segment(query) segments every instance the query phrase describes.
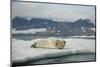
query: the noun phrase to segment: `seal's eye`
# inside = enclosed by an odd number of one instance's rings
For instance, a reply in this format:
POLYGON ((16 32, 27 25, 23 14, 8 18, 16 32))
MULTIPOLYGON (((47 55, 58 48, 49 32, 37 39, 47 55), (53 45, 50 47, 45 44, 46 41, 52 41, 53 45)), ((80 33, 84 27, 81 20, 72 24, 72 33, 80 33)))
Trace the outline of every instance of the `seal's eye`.
POLYGON ((64 40, 64 45, 66 43, 64 40))

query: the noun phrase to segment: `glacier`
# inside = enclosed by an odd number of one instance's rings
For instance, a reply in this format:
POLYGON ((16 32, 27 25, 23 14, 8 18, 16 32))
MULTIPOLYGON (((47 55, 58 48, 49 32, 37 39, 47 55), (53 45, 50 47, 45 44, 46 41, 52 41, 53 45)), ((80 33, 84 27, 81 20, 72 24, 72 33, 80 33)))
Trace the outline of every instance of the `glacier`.
POLYGON ((45 32, 46 30, 46 28, 41 28, 39 29, 32 29, 24 30, 20 30, 12 29, 12 34, 30 34, 28 33, 34 34, 38 32, 45 32))

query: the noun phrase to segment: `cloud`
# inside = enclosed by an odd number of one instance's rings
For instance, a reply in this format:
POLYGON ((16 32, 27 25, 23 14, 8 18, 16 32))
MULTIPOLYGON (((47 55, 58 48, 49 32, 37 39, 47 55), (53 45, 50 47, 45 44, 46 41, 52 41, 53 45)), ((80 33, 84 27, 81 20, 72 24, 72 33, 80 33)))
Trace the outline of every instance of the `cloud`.
POLYGON ((14 18, 16 16, 26 17, 41 18, 51 19, 55 20, 64 21, 74 21, 78 19, 83 18, 83 19, 88 18, 92 20, 92 22, 95 22, 94 18, 95 20, 95 7, 93 6, 84 6, 74 5, 70 5, 56 4, 52 4, 42 3, 28 2, 19 2, 13 1, 12 4, 12 18, 14 18))

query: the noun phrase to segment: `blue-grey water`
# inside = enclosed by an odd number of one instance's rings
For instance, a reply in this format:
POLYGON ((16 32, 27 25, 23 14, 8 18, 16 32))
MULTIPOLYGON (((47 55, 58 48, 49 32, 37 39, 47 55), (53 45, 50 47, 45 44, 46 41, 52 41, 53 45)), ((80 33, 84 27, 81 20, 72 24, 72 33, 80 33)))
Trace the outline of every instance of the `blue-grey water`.
POLYGON ((75 54, 62 56, 58 57, 50 58, 44 58, 36 60, 34 60, 27 63, 31 64, 35 64, 33 65, 40 64, 48 64, 61 63, 67 63, 71 62, 69 63, 76 62, 80 62, 91 61, 95 61, 96 60, 95 53, 85 53, 81 54, 82 53, 78 54, 75 54))
MULTIPOLYGON (((73 38, 69 36, 32 36, 32 35, 13 35, 12 38, 15 38, 15 39, 21 39, 21 40, 32 40, 32 39, 39 39, 39 38, 49 38, 49 37, 56 37, 56 38, 73 38)), ((77 37, 77 38, 81 38, 81 39, 95 39, 94 37, 87 37, 87 38, 77 37)), ((73 37, 74 38, 74 37, 73 37)))
MULTIPOLYGON (((50 64, 59 63, 63 63, 76 62, 80 62, 91 61, 95 61, 96 59, 96 54, 94 53, 82 53, 78 54, 66 55, 59 57, 45 58, 38 59, 36 60, 32 60, 24 64, 31 64, 35 65, 40 64, 50 64)), ((20 35, 22 36, 18 35, 16 36, 12 36, 12 38, 25 40, 29 40, 41 38, 55 37, 58 38, 69 38, 71 37, 65 36, 25 36, 27 35, 24 36, 20 35)), ((88 39, 95 39, 93 38, 85 38, 88 39)))

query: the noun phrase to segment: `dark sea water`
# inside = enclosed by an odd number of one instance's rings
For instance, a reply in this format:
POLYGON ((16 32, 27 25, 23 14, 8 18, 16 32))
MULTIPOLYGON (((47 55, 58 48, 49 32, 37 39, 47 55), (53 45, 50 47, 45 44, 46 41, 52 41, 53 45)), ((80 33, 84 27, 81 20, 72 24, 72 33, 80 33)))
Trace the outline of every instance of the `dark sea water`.
POLYGON ((66 55, 58 57, 44 58, 39 59, 35 60, 28 61, 23 63, 14 63, 13 66, 19 66, 32 65, 40 65, 51 64, 55 64, 68 63, 76 63, 80 62, 78 63, 83 62, 92 62, 96 61, 96 54, 94 53, 80 53, 78 54, 66 55))
POLYGON ((61 39, 66 38, 75 38, 88 39, 96 39, 93 37, 84 37, 86 38, 80 37, 76 37, 64 36, 38 36, 26 35, 13 35, 12 38, 24 40, 30 40, 34 39, 47 38, 53 37, 58 38, 63 38, 61 39))
POLYGON ((80 62, 91 61, 95 61, 96 57, 95 59, 95 54, 93 53, 84 53, 82 54, 77 54, 67 55, 59 57, 49 58, 44 58, 37 60, 33 61, 35 60, 29 62, 29 64, 36 64, 34 65, 39 64, 50 64, 53 63, 51 64, 56 63, 67 63, 71 62, 69 63, 76 62, 80 62))
MULTIPOLYGON (((67 63, 80 62, 85 62, 92 61, 96 61, 96 54, 94 53, 81 53, 77 54, 67 55, 57 57, 45 58, 38 59, 36 60, 32 60, 24 63, 18 64, 13 64, 16 65, 32 65, 45 64, 54 64, 63 63, 67 63)), ((41 38, 47 38, 51 37, 62 38, 71 38, 67 36, 24 36, 20 35, 22 36, 18 35, 16 36, 12 36, 12 38, 24 40, 27 40, 25 41, 29 40, 41 38)), ((85 38, 88 39, 93 39, 96 40, 94 38, 85 38)))

